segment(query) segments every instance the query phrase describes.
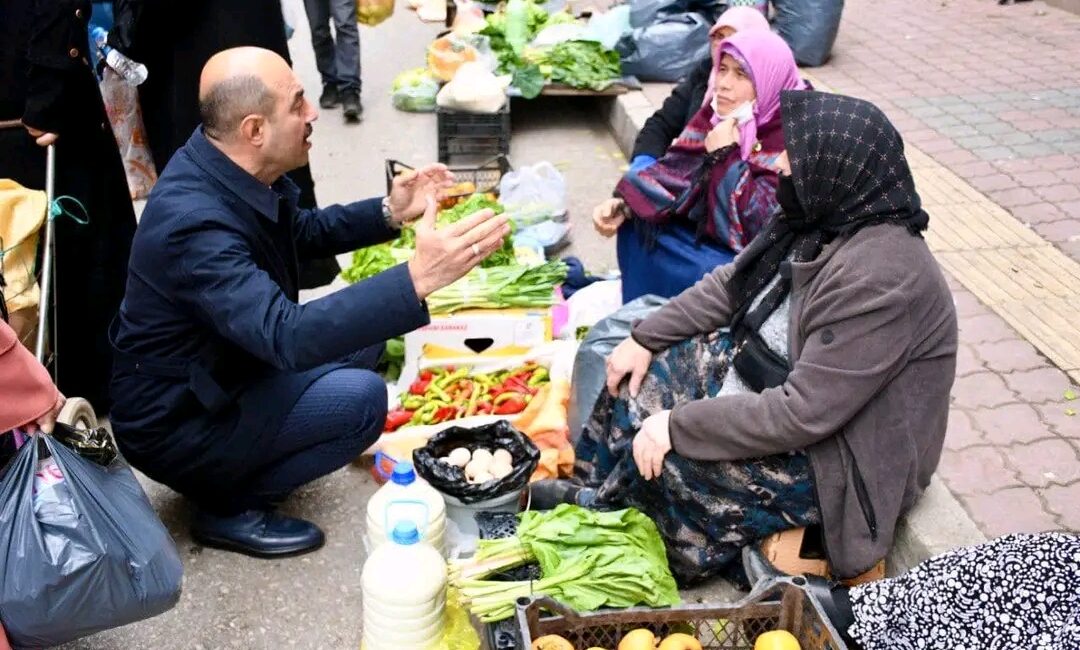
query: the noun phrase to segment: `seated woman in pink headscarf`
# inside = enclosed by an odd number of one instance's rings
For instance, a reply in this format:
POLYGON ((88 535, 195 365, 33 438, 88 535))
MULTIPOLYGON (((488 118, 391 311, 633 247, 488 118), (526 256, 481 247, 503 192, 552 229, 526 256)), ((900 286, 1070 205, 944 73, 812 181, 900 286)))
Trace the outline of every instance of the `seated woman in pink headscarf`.
POLYGON ((791 50, 779 36, 765 30, 748 30, 735 34, 720 44, 711 81, 714 90, 702 99, 702 105, 661 159, 650 165, 631 167, 616 188, 617 201, 609 216, 599 215, 596 224, 618 234, 617 249, 625 303, 646 294, 670 297, 684 291, 716 267, 731 261, 758 233, 776 210, 777 161, 784 147, 780 116, 780 91, 804 89, 791 50))
POLYGON ((770 29, 769 23, 762 11, 750 6, 737 6, 729 9, 720 16, 709 32, 710 44, 710 56, 702 59, 699 63, 673 90, 662 106, 645 123, 635 140, 631 160, 634 167, 649 165, 663 156, 675 139, 712 94, 711 78, 722 41, 739 32, 770 29))

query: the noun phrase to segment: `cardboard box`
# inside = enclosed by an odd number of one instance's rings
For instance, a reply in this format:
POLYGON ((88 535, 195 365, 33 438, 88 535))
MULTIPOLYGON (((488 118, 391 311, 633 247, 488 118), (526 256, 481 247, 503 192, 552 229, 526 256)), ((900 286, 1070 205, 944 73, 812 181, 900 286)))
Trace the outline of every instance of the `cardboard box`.
POLYGON ((479 363, 505 357, 519 356, 540 345, 553 339, 553 321, 551 308, 539 309, 469 310, 449 315, 432 316, 431 324, 405 335, 405 362, 402 374, 402 380, 415 377, 422 357, 426 363, 441 361, 460 364, 474 361, 479 363))

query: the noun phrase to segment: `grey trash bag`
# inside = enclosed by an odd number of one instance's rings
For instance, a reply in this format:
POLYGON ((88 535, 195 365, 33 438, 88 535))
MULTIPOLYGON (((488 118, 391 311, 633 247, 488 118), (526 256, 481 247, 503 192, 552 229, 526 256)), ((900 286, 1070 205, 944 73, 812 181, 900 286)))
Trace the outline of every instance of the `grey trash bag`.
POLYGON ((799 65, 813 66, 821 66, 829 59, 839 28, 844 4, 843 0, 774 0, 775 14, 772 27, 790 46, 799 65))
POLYGON ((690 12, 681 14, 662 16, 650 25, 634 29, 620 39, 615 48, 621 56, 623 74, 634 76, 643 81, 677 82, 688 74, 701 60, 709 55, 709 40, 708 35, 711 24, 697 13, 690 12))
POLYGON ((174 543, 154 511, 131 470, 120 458, 103 467, 83 458, 50 436, 32 437, 13 457, 0 484, 0 617, 13 647, 49 647, 161 614, 176 605, 181 593, 182 565, 174 543), (47 449, 52 457, 42 458, 42 449, 47 449))
POLYGON ((645 317, 668 302, 668 299, 653 295, 646 295, 625 304, 621 308, 592 327, 580 346, 575 359, 571 384, 572 388, 568 408, 568 423, 572 442, 576 445, 585 423, 590 416, 606 384, 606 360, 614 348, 629 336, 631 328, 634 322, 645 317))

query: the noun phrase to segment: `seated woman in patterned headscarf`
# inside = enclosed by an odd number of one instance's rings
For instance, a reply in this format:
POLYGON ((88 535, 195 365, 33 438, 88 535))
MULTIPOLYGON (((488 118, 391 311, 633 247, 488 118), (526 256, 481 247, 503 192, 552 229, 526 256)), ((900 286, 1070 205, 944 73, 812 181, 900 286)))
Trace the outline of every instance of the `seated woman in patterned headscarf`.
POLYGON ((625 303, 648 293, 668 297, 678 294, 718 266, 729 262, 764 226, 776 207, 777 159, 783 147, 779 97, 782 90, 803 88, 792 52, 783 39, 765 29, 751 29, 737 33, 721 42, 711 83, 715 92, 707 93, 698 111, 660 160, 647 166, 633 165, 616 187, 617 198, 597 208, 594 220, 598 230, 607 236, 618 233, 617 248, 625 303))
POLYGON ((638 324, 608 359, 608 394, 602 396, 576 445, 576 482, 535 483, 533 506, 569 502, 596 507, 637 507, 655 520, 667 544, 669 561, 677 579, 686 584, 724 571, 742 548, 780 531, 820 523, 833 575, 851 579, 876 565, 891 548, 898 519, 926 487, 939 459, 944 438, 957 346, 957 320, 949 289, 921 234, 928 226, 897 131, 877 107, 855 98, 806 91, 781 93, 784 151, 777 197, 782 210, 734 262, 717 269, 638 324))

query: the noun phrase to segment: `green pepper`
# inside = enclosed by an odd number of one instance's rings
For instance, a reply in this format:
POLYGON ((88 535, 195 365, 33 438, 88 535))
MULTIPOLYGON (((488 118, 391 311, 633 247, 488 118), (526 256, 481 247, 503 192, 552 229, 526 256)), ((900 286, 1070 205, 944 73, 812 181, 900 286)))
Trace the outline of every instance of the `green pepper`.
POLYGON ((468 368, 461 368, 451 373, 439 378, 434 381, 434 385, 440 388, 444 388, 453 382, 468 376, 468 368))
POLYGON ((410 396, 403 396, 401 404, 407 410, 414 411, 421 408, 425 404, 425 400, 422 397, 409 395, 410 396))
POLYGON ((474 415, 476 413, 478 398, 481 391, 479 386, 475 387, 470 396, 466 410, 466 417, 474 415))
POLYGON ((437 382, 434 382, 428 386, 429 392, 434 394, 437 398, 444 401, 448 403, 452 402, 451 398, 442 387, 439 386, 437 382))
POLYGON ((545 368, 542 367, 537 369, 529 379, 527 383, 530 386, 536 386, 549 379, 549 371, 545 368))

